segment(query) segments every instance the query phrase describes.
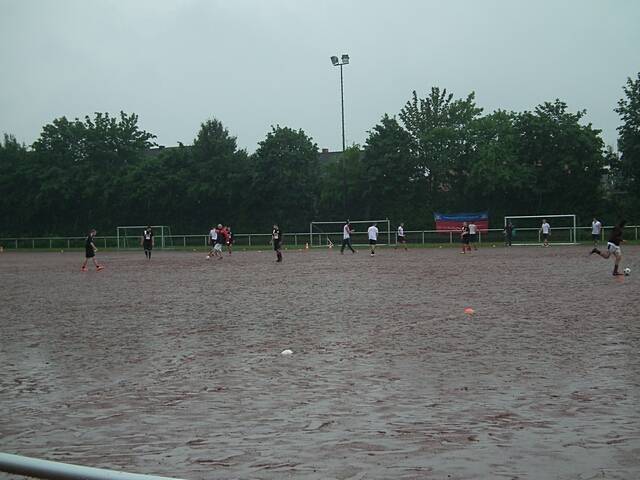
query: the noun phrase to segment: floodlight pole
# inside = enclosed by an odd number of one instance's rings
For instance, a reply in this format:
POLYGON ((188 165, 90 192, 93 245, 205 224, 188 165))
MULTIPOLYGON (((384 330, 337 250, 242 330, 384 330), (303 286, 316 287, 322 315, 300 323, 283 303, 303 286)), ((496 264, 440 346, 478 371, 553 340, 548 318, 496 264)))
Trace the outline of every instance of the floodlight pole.
POLYGON ((347 207, 347 198, 346 175, 346 166, 345 153, 346 147, 345 132, 344 109, 344 93, 343 70, 343 66, 349 64, 349 57, 347 54, 343 54, 340 61, 337 56, 331 57, 332 65, 340 67, 340 82, 341 104, 341 116, 342 138, 342 162, 343 184, 343 203, 344 215, 348 216, 347 207))
POLYGON ((345 133, 344 110, 344 99, 343 76, 343 63, 339 63, 340 69, 341 91, 341 110, 342 132, 342 149, 343 155, 346 148, 345 137, 345 133))

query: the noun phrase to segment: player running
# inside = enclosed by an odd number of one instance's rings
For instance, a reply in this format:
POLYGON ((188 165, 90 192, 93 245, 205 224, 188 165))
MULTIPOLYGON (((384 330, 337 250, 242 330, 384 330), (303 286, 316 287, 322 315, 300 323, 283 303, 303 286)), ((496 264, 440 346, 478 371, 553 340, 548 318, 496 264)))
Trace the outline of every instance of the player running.
POLYGON ((602 252, 595 246, 589 254, 593 254, 595 253, 599 255, 603 258, 608 259, 613 254, 615 258, 615 262, 612 275, 616 276, 624 274, 618 271, 622 256, 620 244, 624 242, 623 237, 623 231, 626 224, 626 220, 622 220, 613 229, 609 237, 607 245, 607 252, 602 252))
POLYGON ((404 223, 400 223, 397 230, 397 242, 396 249, 398 245, 399 244, 403 245, 405 251, 407 250, 406 239, 404 231, 404 223))
POLYGON ((154 235, 151 227, 147 226, 143 232, 141 240, 141 244, 143 247, 146 258, 149 260, 151 259, 151 255, 152 249, 154 245, 154 235))
POLYGON ((348 219, 343 227, 343 239, 341 249, 341 254, 344 254, 345 247, 348 247, 352 253, 356 253, 352 246, 351 239, 351 235, 354 231, 348 219))
POLYGON ((85 259, 82 265, 81 269, 82 273, 87 271, 87 263, 89 258, 91 258, 96 268, 96 272, 102 270, 104 267, 98 264, 95 258, 95 254, 98 250, 94 242, 95 236, 98 232, 94 229, 89 231, 89 232, 87 237, 85 241, 85 259))
POLYGON ((282 237, 281 232, 277 224, 274 224, 272 231, 272 242, 275 253, 276 251, 277 258, 276 262, 282 262, 282 258, 281 245, 282 237))
POLYGON ((215 229, 215 242, 213 250, 213 255, 219 259, 223 259, 222 250, 223 246, 226 242, 226 238, 222 224, 218 224, 215 229))
POLYGON ((602 226, 601 222, 595 217, 594 216, 592 223, 592 238, 594 245, 594 247, 597 247, 599 239, 601 234, 602 226))
POLYGON ((207 256, 207 260, 208 259, 212 256, 214 256, 214 248, 216 244, 217 238, 217 232, 216 228, 212 226, 210 231, 209 234, 209 240, 210 250, 207 256))
POLYGON ((370 254, 371 256, 375 256, 375 252, 377 241, 379 231, 377 227, 377 223, 374 223, 369 227, 367 232, 368 234, 368 238, 371 252, 370 254))
POLYGON ((470 233, 468 223, 465 221, 462 226, 460 235, 462 244, 462 254, 465 254, 467 250, 470 252, 471 248, 469 244, 470 240, 470 233))
POLYGON ((227 249, 229 255, 233 254, 232 253, 233 235, 231 231, 230 226, 225 226, 224 229, 225 236, 227 249))
POLYGON ((549 247, 549 238, 551 234, 550 230, 551 230, 550 224, 548 223, 546 219, 543 219, 542 224, 539 231, 542 234, 543 244, 544 247, 549 247))

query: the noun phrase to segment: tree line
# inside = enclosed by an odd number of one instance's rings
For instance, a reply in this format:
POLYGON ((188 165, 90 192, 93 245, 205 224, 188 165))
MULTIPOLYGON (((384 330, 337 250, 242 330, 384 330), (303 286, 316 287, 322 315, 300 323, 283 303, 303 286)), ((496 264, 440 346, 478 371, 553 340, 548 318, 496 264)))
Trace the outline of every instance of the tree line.
POLYGON ((576 213, 585 225, 594 214, 609 224, 623 216, 632 222, 640 218, 640 72, 636 79, 628 78, 615 111, 621 116, 617 152, 605 146, 599 130, 583 122, 586 111, 571 112, 562 100, 542 103, 530 111, 518 112, 499 110, 486 114, 476 103, 473 91, 462 99, 436 86, 422 99, 415 91, 396 116, 386 114, 370 130, 364 146, 352 145, 342 155, 322 156, 312 138, 303 130, 274 125, 252 154, 238 147, 236 139, 217 118, 203 122, 191 145, 156 149, 155 135, 139 128, 137 115, 122 112, 116 117, 103 112, 72 121, 62 116, 43 127, 38 139, 29 148, 7 133, 0 142, 0 235, 79 235, 92 226, 107 234, 120 225, 162 224, 171 226, 173 232, 192 233, 207 231, 213 223, 230 224, 236 232, 263 231, 275 222, 288 231, 306 231, 311 220, 330 220, 386 218, 417 229, 433 227, 433 212, 489 211, 492 225, 499 226, 505 214, 576 213))

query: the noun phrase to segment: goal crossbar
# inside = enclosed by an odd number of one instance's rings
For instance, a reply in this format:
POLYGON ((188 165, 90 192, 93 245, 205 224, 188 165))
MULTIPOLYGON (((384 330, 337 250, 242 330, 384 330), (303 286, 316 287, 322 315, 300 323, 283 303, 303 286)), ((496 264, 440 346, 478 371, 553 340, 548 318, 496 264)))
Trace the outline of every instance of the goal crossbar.
POLYGON ((155 244, 160 248, 172 247, 171 234, 171 230, 169 226, 165 225, 127 225, 125 226, 119 226, 116 228, 117 248, 127 248, 127 239, 135 238, 137 239, 141 237, 143 232, 147 227, 151 227, 156 237, 160 242, 155 244), (136 235, 127 235, 127 230, 136 230, 136 235))
MULTIPOLYGON (((568 231, 568 241, 554 241, 553 245, 573 245, 577 244, 577 222, 575 214, 549 214, 547 215, 508 215, 504 217, 504 223, 505 227, 510 220, 520 220, 566 218, 571 220, 570 225, 560 227, 551 225, 551 232, 556 231, 568 231)), ((514 230, 529 232, 537 232, 537 242, 513 242, 513 246, 527 246, 540 245, 542 241, 539 230, 539 227, 519 227, 516 225, 514 230)))

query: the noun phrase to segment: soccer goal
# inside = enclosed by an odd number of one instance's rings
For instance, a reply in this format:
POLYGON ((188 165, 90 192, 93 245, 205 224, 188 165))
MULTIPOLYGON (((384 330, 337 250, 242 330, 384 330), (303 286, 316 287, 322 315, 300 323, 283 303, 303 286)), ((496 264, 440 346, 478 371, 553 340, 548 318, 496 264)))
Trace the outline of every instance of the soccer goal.
MULTIPOLYGON (((140 248, 142 235, 147 226, 117 226, 117 249, 125 249, 140 248)), ((154 247, 162 249, 173 248, 173 240, 170 227, 163 225, 151 225, 154 235, 154 247)))
MULTIPOLYGON (((338 247, 342 244, 344 221, 338 222, 332 222, 314 221, 310 223, 309 242, 309 247, 325 247, 332 248, 334 245, 338 247)), ((367 231, 369 227, 375 223, 379 230, 378 240, 377 245, 390 245, 392 233, 390 227, 390 222, 387 218, 383 220, 365 220, 349 221, 354 231, 351 235, 352 245, 357 246, 368 245, 368 236, 367 231)))
POLYGON ((577 227, 575 214, 554 214, 550 215, 537 215, 529 216, 517 215, 504 216, 504 223, 505 227, 510 221, 513 226, 512 245, 540 245, 542 242, 542 235, 540 230, 544 219, 546 219, 550 226, 550 230, 549 243, 555 245, 570 245, 577 244, 577 227))

